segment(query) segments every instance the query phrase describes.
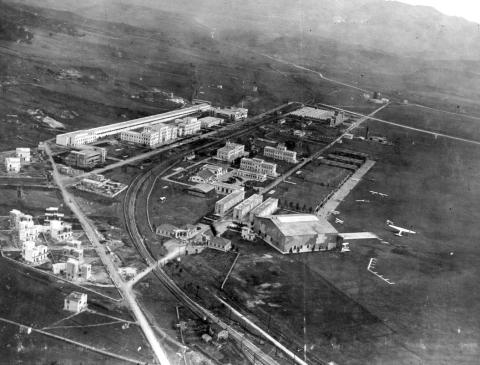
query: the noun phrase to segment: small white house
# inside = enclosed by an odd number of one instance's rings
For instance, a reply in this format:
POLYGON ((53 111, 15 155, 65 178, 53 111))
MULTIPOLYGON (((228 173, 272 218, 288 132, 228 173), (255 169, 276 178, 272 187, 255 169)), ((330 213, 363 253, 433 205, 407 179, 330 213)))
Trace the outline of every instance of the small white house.
POLYGON ((31 161, 31 157, 30 148, 16 148, 16 157, 21 159, 19 160, 24 163, 27 162, 27 163, 31 161))
POLYGON ((64 303, 64 310, 71 311, 69 312, 79 313, 87 308, 87 294, 82 293, 78 292, 72 292, 65 298, 64 303))
POLYGON ((20 172, 21 165, 21 161, 20 158, 16 157, 9 157, 5 158, 5 163, 6 171, 8 172, 12 172, 16 173, 20 172))

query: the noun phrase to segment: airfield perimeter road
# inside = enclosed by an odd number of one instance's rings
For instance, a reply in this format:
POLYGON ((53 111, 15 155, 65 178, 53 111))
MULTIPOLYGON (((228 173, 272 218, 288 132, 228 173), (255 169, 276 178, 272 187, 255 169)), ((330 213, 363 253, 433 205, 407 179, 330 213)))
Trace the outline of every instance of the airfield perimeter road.
MULTIPOLYGON (((409 126, 393 122, 378 118, 374 117, 369 117, 369 119, 382 123, 387 124, 406 129, 427 134, 432 135, 436 138, 437 137, 441 137, 454 140, 473 144, 480 145, 480 141, 473 140, 454 136, 447 134, 436 132, 431 131, 419 128, 409 126)), ((336 107, 328 104, 318 103, 318 105, 327 107, 338 110, 343 111, 350 114, 362 117, 365 115, 359 113, 336 107)), ((438 111, 445 112, 445 111, 438 110, 438 111)), ((377 110, 373 113, 375 113, 379 110, 377 110)), ((432 110, 437 110, 436 108, 432 110)))
POLYGON ((50 147, 47 142, 45 149, 53 168, 53 178, 61 190, 64 201, 78 219, 82 226, 83 230, 94 247, 102 262, 105 266, 110 277, 119 290, 124 298, 127 302, 152 349, 156 358, 160 365, 171 365, 164 349, 161 345, 153 330, 137 302, 134 294, 130 287, 123 280, 119 274, 111 258, 106 252, 105 247, 100 244, 97 231, 93 223, 87 218, 71 195, 61 181, 57 167, 53 159, 50 147))

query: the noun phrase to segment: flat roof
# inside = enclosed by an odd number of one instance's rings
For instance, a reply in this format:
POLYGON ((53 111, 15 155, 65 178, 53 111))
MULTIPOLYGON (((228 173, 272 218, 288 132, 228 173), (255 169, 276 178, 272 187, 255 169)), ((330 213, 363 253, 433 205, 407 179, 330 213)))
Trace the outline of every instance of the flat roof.
POLYGON ((70 293, 67 297, 67 299, 72 300, 78 301, 82 299, 83 296, 87 296, 87 294, 82 293, 74 291, 75 292, 70 293))
POLYGON ((190 188, 188 189, 190 190, 199 191, 205 193, 207 193, 213 190, 214 190, 214 186, 213 186, 209 184, 199 183, 201 184, 197 184, 190 188))
POLYGON ((310 107, 304 107, 302 108, 297 110, 290 113, 292 115, 299 116, 316 119, 325 119, 331 117, 334 113, 335 112, 329 110, 321 109, 310 107))
POLYGON ((288 214, 286 215, 270 215, 260 219, 269 219, 281 232, 285 236, 297 236, 317 234, 333 233, 337 233, 337 230, 324 218, 308 214, 288 214))

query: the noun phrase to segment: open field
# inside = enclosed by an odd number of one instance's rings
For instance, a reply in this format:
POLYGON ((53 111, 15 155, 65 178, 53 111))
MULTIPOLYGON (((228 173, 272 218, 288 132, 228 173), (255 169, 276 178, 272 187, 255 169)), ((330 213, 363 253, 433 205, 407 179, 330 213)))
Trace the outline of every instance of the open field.
POLYGON ((284 208, 308 211, 315 209, 317 205, 347 177, 351 173, 347 170, 332 166, 322 164, 317 160, 306 165, 304 169, 300 170, 302 174, 296 174, 274 188, 274 193, 265 195, 278 198, 284 208))
POLYGON ((21 198, 18 197, 17 189, 11 187, 5 186, 0 188, 1 195, 2 197, 0 201, 0 215, 8 215, 12 209, 17 209, 27 214, 36 215, 43 215, 45 212, 45 208, 50 207, 56 207, 61 206, 62 202, 60 193, 55 190, 49 190, 23 189, 21 198))
MULTIPOLYGON (((127 331, 117 328, 113 333, 108 326, 85 328, 81 326, 97 323, 106 323, 106 318, 98 314, 83 314, 71 320, 70 324, 56 323, 72 314, 63 310, 64 297, 73 291, 83 291, 77 287, 41 274, 10 262, 1 258, 0 270, 4 279, 1 289, 1 296, 0 317, 19 322, 37 329, 50 326, 74 325, 79 327, 64 329, 60 334, 70 339, 107 349, 115 353, 121 352, 125 347, 118 339, 118 331, 122 332, 121 338, 125 341, 131 341, 132 345, 140 343, 144 349, 141 354, 150 358, 149 349, 143 345, 144 341, 140 331, 134 326, 127 331)), ((97 312, 128 320, 132 320, 128 311, 122 306, 90 292, 88 292, 89 307, 97 312)), ((138 356, 136 350, 127 354, 132 357, 138 356)), ((59 351, 58 357, 68 356, 59 351)), ((64 346, 63 351, 70 348, 70 344, 64 346)), ((5 356, 10 356, 8 350, 5 356)), ((58 331, 51 329, 52 333, 58 331)), ((47 339, 44 343, 50 343, 47 339)))
MULTIPOLYGON (((427 130, 480 141, 480 130, 479 132, 480 119, 475 119, 459 114, 449 114, 423 108, 413 105, 391 105, 377 113, 376 117, 401 124, 427 130)), ((376 130, 372 127, 371 134, 377 134, 376 130)))

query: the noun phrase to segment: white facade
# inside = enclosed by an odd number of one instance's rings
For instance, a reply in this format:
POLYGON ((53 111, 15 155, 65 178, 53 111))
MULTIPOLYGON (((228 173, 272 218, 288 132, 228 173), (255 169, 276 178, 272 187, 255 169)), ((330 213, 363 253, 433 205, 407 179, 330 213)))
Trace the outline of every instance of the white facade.
POLYGON ((244 145, 239 144, 230 142, 227 142, 225 146, 217 150, 217 158, 221 160, 230 162, 240 157, 243 157, 245 153, 244 145))
POLYGON ((248 171, 240 169, 236 169, 233 171, 233 175, 237 177, 240 177, 245 179, 257 181, 261 182, 266 181, 267 177, 267 175, 263 173, 248 171))
POLYGON ((5 163, 6 171, 8 172, 12 172, 16 173, 20 172, 21 166, 21 159, 18 157, 6 157, 5 159, 5 163))
POLYGON ((201 104, 186 108, 179 109, 164 113, 151 116, 112 124, 86 130, 82 130, 56 135, 56 143, 60 145, 75 147, 77 146, 91 143, 101 138, 112 135, 119 134, 122 132, 152 125, 190 115, 197 112, 202 112, 210 110, 211 106, 208 104, 201 104))
POLYGON ((33 264, 40 264, 46 261, 47 259, 48 250, 47 246, 43 245, 36 246, 34 241, 27 241, 23 243, 22 250, 22 256, 24 260, 28 263, 33 264))
POLYGON ((72 226, 69 224, 59 220, 53 219, 48 222, 49 224, 45 227, 45 231, 49 233, 52 238, 59 241, 64 241, 68 240, 73 237, 72 236, 73 234, 72 230, 72 226))
POLYGON ((87 301, 88 299, 87 294, 77 292, 73 292, 67 296, 64 301, 64 310, 71 311, 69 312, 79 313, 87 308, 87 301))
POLYGON ((243 170, 255 172, 265 174, 269 177, 275 177, 278 175, 276 171, 277 164, 273 163, 270 163, 258 158, 242 158, 241 162, 240 167, 243 170))
POLYGON ((21 162, 30 162, 31 160, 31 155, 30 148, 16 148, 16 157, 20 158, 21 162))
POLYGON ((221 216, 225 215, 228 211, 243 200, 245 195, 245 192, 241 190, 236 190, 216 202, 215 207, 215 214, 221 216))
POLYGON ((127 142, 141 145, 151 147, 159 144, 160 139, 159 136, 159 132, 151 129, 152 128, 144 128, 142 132, 130 131, 125 131, 121 132, 120 136, 121 140, 127 142))
POLYGON ((282 160, 291 163, 297 163, 297 152, 295 151, 288 150, 284 144, 280 144, 276 147, 266 146, 264 149, 264 156, 278 160, 282 160))
POLYGON ((256 217, 263 217, 267 216, 272 215, 278 210, 278 199, 270 197, 262 203, 253 209, 249 212, 249 224, 253 224, 255 216, 256 217))
POLYGON ((52 270, 53 274, 57 275, 66 270, 66 264, 65 262, 61 262, 59 263, 53 263, 52 266, 52 270))
POLYGON ((182 137, 194 134, 201 130, 201 123, 197 118, 193 117, 188 117, 181 119, 177 119, 175 122, 176 126, 178 129, 178 137, 182 137))
POLYGON ((79 261, 76 259, 70 258, 67 260, 66 267, 66 276, 67 280, 77 280, 79 275, 79 267, 80 269, 79 261))
POLYGON ((261 204, 263 200, 263 196, 260 194, 254 194, 240 203, 234 207, 233 212, 233 220, 240 223, 244 222, 244 220, 248 220, 248 213, 254 208, 261 204))
POLYGON ((201 128, 210 128, 214 126, 217 126, 223 123, 225 119, 213 117, 208 116, 210 117, 206 117, 199 119, 199 120, 201 124, 201 128))
POLYGON ((217 194, 226 195, 238 190, 244 191, 244 187, 235 184, 231 184, 220 182, 215 182, 211 185, 213 185, 217 194))
POLYGON ((231 107, 233 108, 216 108, 213 110, 215 115, 221 117, 231 120, 235 121, 244 120, 247 118, 248 114, 248 109, 244 108, 237 108, 231 107))
POLYGON ((15 209, 10 212, 10 224, 11 228, 15 229, 16 233, 18 234, 18 238, 20 242, 33 241, 37 239, 39 233, 43 231, 43 227, 39 225, 35 225, 32 216, 23 213, 15 209))

